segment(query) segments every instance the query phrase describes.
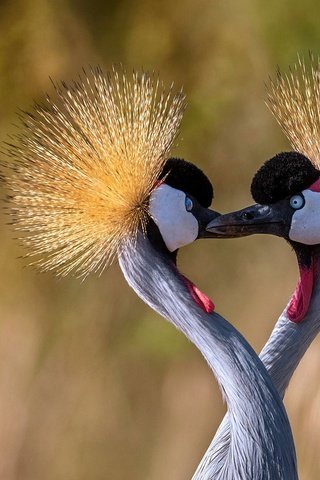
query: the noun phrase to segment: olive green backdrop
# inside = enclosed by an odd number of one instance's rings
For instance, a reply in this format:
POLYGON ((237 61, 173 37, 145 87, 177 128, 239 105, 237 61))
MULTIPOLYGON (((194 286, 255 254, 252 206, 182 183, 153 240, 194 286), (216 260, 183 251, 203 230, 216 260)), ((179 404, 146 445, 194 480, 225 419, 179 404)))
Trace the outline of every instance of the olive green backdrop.
MULTIPOLYGON (((92 276, 82 283, 74 278, 59 280, 24 267, 26 262, 18 258, 23 252, 13 240, 14 235, 2 215, 0 237, 1 312, 0 331, 0 480, 188 480, 223 416, 224 408, 215 380, 201 356, 185 338, 143 304, 127 286, 117 266, 113 266, 99 278, 92 276)), ((179 0, 173 1, 85 0, 0 0, 0 138, 5 141, 13 130, 18 108, 27 109, 46 92, 52 90, 49 78, 70 80, 86 65, 100 63, 106 71, 114 63, 158 71, 166 82, 184 86, 188 101, 177 148, 174 153, 198 164, 214 182, 216 196, 214 207, 221 211, 239 208, 251 202, 249 191, 251 177, 261 162, 289 146, 264 104, 264 82, 275 70, 277 64, 285 68, 296 60, 296 54, 320 50, 319 2, 315 0, 179 0)), ((218 311, 231 321, 259 351, 295 286, 297 270, 293 253, 281 239, 263 236, 231 241, 200 241, 180 253, 180 268, 215 300, 218 311)), ((316 341, 300 365, 287 394, 286 401, 296 440, 301 480, 320 479, 320 344, 316 341)))

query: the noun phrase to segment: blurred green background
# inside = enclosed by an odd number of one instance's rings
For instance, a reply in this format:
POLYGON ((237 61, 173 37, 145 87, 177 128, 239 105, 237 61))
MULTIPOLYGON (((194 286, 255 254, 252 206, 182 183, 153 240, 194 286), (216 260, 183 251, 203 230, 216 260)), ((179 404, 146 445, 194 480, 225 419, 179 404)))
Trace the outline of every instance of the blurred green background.
MULTIPOLYGON (((178 332, 144 305, 127 286, 117 266, 113 266, 99 278, 92 276, 84 282, 71 278, 59 280, 24 267, 26 262, 16 259, 22 253, 3 217, 1 221, 0 426, 0 480, 164 480, 185 480, 190 478, 222 418, 225 409, 215 381, 205 362, 195 348, 178 332)), ((13 132, 18 108, 27 109, 51 89, 49 78, 70 80, 86 65, 100 63, 106 71, 114 63, 159 71, 166 82, 184 86, 188 104, 175 154, 197 163, 214 182, 216 197, 214 207, 222 212, 251 203, 249 191, 251 177, 261 162, 289 146, 264 104, 264 82, 275 70, 277 64, 284 68, 296 61, 296 53, 319 52, 320 40, 319 3, 315 0, 222 0, 131 1, 127 0, 0 0, 0 116, 1 140, 13 132)), ((215 300, 218 310, 244 334, 259 352, 295 286, 297 271, 294 255, 283 241, 276 238, 255 237, 239 240, 198 242, 181 251, 180 268, 215 300)), ((316 340, 295 375, 285 398, 296 440, 301 480, 320 479, 320 390, 319 386, 320 346, 316 340)))

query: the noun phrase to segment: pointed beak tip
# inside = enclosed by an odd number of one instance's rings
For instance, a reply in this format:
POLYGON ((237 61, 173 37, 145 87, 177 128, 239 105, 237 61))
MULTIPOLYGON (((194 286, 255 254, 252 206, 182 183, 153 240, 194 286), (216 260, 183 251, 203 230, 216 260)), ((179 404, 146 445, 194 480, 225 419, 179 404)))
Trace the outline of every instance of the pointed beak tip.
POLYGON ((213 229, 214 227, 215 221, 213 220, 211 221, 207 224, 207 225, 205 229, 206 229, 206 231, 210 232, 213 225, 213 229))
POLYGON ((219 218, 223 216, 220 214, 219 213, 216 217, 211 220, 210 221, 205 227, 206 231, 211 232, 215 232, 218 227, 220 226, 219 223, 219 218))

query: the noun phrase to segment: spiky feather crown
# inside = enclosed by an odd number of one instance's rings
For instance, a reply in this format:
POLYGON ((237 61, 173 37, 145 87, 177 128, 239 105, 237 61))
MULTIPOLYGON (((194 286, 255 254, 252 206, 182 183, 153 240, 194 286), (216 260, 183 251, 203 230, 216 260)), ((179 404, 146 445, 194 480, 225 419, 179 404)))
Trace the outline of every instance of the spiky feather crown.
POLYGON ((315 59, 311 53, 309 66, 299 57, 297 62, 287 75, 282 75, 279 70, 276 79, 271 79, 267 89, 267 105, 275 117, 291 144, 293 149, 303 154, 308 158, 319 168, 320 164, 320 58, 315 59))
POLYGON ((34 112, 22 114, 23 129, 16 137, 15 145, 9 145, 8 152, 14 161, 7 163, 6 181, 10 192, 10 209, 16 229, 22 232, 21 239, 35 258, 32 263, 39 266, 44 270, 52 270, 61 275, 65 275, 72 271, 80 275, 86 275, 92 271, 101 270, 110 263, 129 238, 134 238, 139 228, 144 228, 148 217, 148 198, 167 159, 181 121, 184 107, 184 95, 172 93, 172 88, 166 91, 158 78, 144 73, 133 73, 128 76, 124 70, 118 72, 114 69, 105 77, 99 67, 69 85, 63 83, 55 85, 56 99, 46 98, 44 105, 35 105, 34 112))

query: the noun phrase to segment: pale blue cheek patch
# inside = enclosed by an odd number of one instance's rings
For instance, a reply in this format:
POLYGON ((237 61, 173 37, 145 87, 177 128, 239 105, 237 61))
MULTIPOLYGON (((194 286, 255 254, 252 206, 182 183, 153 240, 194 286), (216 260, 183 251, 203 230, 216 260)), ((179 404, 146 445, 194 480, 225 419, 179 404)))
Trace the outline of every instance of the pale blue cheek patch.
POLYGON ((305 199, 305 205, 300 209, 295 211, 292 217, 291 225, 289 233, 289 238, 294 241, 308 245, 320 244, 320 193, 307 189, 302 192, 305 199))
POLYGON ((187 211, 185 206, 186 194, 182 191, 169 186, 164 183, 154 190, 150 197, 149 210, 152 218, 158 227, 164 241, 169 251, 174 251, 181 247, 193 242, 198 237, 199 229, 198 222, 192 213, 187 211))

